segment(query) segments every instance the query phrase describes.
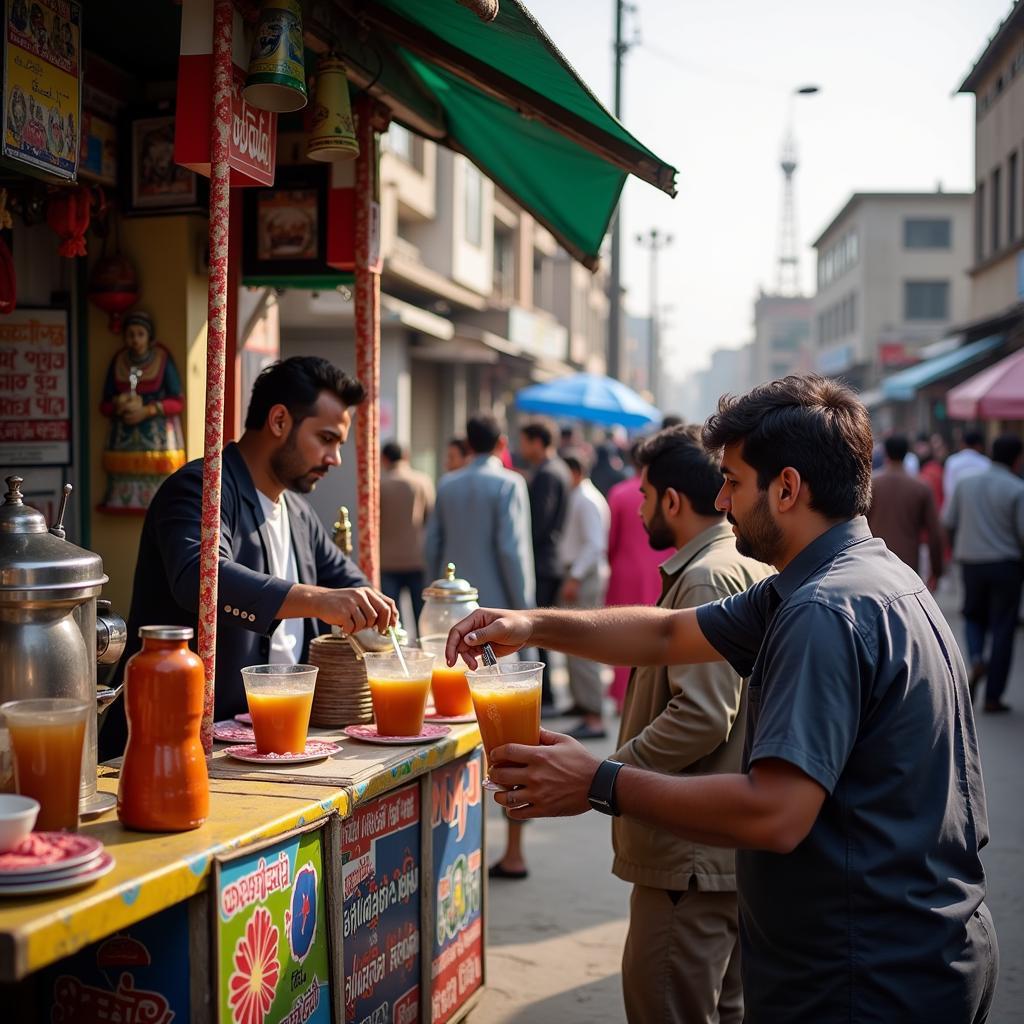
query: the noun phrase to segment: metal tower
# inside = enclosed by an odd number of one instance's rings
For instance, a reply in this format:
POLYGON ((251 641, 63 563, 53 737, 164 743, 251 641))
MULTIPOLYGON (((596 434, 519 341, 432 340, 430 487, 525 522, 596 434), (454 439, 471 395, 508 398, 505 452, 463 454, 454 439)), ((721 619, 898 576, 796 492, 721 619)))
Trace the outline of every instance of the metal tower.
POLYGON ((776 293, 780 295, 797 295, 801 292, 799 250, 797 240, 797 226, 794 176, 798 166, 797 151, 791 124, 783 141, 780 159, 780 167, 783 173, 783 191, 780 222, 779 226, 776 293))

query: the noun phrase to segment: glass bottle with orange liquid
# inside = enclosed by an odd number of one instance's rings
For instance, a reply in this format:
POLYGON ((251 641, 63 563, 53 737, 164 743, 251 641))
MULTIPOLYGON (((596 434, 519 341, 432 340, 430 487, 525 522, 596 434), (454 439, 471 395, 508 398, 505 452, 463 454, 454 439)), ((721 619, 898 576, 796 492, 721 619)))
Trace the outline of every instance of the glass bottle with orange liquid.
POLYGON ((420 637, 420 646, 426 651, 435 655, 431 681, 431 689, 436 713, 441 716, 450 717, 461 717, 473 714, 473 704, 466 675, 468 666, 460 659, 454 667, 448 667, 444 659, 447 635, 420 637))
POLYGON ((242 668, 242 675, 258 753, 263 754, 301 754, 305 750, 318 667, 305 664, 271 664, 242 668))
POLYGON ((204 692, 204 671, 201 659, 187 646, 194 633, 189 626, 143 626, 139 631, 143 647, 126 663, 124 692, 128 734, 118 791, 118 817, 126 828, 142 831, 183 831, 199 827, 209 814, 209 786, 206 760, 200 739, 204 692))
POLYGON ((378 735, 416 737, 423 731, 423 720, 435 656, 427 652, 407 648, 403 652, 404 666, 393 653, 365 653, 363 658, 366 669, 378 735))
MULTIPOLYGON (((506 743, 537 745, 540 741, 542 662, 520 662, 487 667, 466 672, 489 769, 491 765, 491 751, 506 743)), ((484 783, 484 788, 498 790, 504 788, 488 779, 484 783)))
POLYGON ((88 713, 95 711, 87 702, 66 698, 41 698, 10 701, 0 706, 10 735, 13 758, 15 788, 18 793, 36 799, 41 805, 35 828, 40 831, 77 830, 79 822, 79 791, 82 772, 83 747, 88 713))

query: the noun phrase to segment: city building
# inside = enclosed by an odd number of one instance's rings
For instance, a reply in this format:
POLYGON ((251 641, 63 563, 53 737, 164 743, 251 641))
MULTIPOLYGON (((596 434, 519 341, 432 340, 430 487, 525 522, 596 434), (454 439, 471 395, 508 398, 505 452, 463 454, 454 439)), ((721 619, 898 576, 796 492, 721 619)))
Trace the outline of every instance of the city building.
POLYGON ((814 327, 814 366, 821 373, 840 376, 861 389, 875 388, 886 374, 919 362, 923 347, 940 340, 967 317, 969 284, 966 272, 970 262, 971 195, 938 191, 925 193, 854 193, 813 244, 817 254, 817 292, 813 301, 814 327))
POLYGON ((716 410, 719 399, 723 394, 744 394, 753 384, 752 367, 754 348, 752 342, 737 348, 720 348, 712 352, 708 368, 691 375, 682 391, 683 401, 682 411, 688 421, 701 423, 716 410))
POLYGON ((783 377, 789 374, 804 371, 810 368, 810 357, 812 302, 808 297, 771 294, 761 291, 754 303, 754 335, 750 365, 750 382, 754 384, 783 377))

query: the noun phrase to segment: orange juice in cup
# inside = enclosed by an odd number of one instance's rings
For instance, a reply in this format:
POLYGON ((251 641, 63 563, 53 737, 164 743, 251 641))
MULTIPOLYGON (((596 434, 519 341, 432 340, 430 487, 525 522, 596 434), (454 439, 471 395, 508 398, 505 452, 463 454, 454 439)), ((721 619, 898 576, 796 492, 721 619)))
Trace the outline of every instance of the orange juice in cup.
POLYGON ((363 656, 371 695, 378 734, 382 736, 419 736, 423 729, 423 719, 435 656, 430 653, 413 649, 403 649, 404 666, 395 653, 367 653, 363 656))
MULTIPOLYGON (((537 662, 505 663, 466 672, 486 755, 490 766, 492 749, 507 743, 537 745, 539 741, 543 663, 537 662)), ((487 779, 484 784, 487 789, 503 788, 487 779)))
POLYGON ((64 698, 40 698, 5 702, 0 708, 10 735, 14 766, 15 786, 17 793, 36 799, 41 805, 35 828, 41 831, 77 830, 79 822, 79 791, 82 772, 82 754, 88 713, 95 713, 94 706, 82 701, 64 698))
POLYGON ((308 726, 318 668, 314 666, 301 664, 291 665, 280 664, 255 666, 241 669, 258 753, 265 754, 303 753, 306 746, 308 726))
POLYGON ((473 714, 473 704, 466 675, 467 667, 460 657, 455 667, 449 668, 444 659, 447 635, 421 637, 420 644, 423 649, 436 655, 432 674, 431 687, 436 714, 447 717, 461 717, 473 714))

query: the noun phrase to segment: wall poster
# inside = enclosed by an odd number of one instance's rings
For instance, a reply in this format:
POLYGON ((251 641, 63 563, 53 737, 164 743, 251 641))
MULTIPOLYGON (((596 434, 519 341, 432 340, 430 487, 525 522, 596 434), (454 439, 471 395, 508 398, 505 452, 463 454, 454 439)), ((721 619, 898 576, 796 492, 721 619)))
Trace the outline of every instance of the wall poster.
POLYGON ((64 310, 18 308, 14 313, 0 319, 0 466, 68 465, 71 461, 71 375, 68 313, 64 310))
POLYGON ((431 1024, 445 1024, 483 984, 482 858, 483 824, 482 789, 482 754, 478 751, 431 772, 432 799, 431 832, 434 891, 434 929, 431 966, 431 1024))
POLYGON ((9 0, 4 17, 3 156, 67 180, 76 180, 81 141, 81 37, 82 9, 78 0, 9 0))
POLYGON ((314 827, 245 852, 239 856, 216 862, 213 891, 216 902, 214 949, 216 973, 216 1020, 224 1024, 327 1024, 331 1021, 330 956, 325 902, 327 833, 321 820, 314 827))
POLYGON ((342 845, 345 1020, 354 1024, 411 1024, 420 1020, 420 851, 421 835, 419 783, 415 783, 356 808, 350 817, 341 821, 342 845))

